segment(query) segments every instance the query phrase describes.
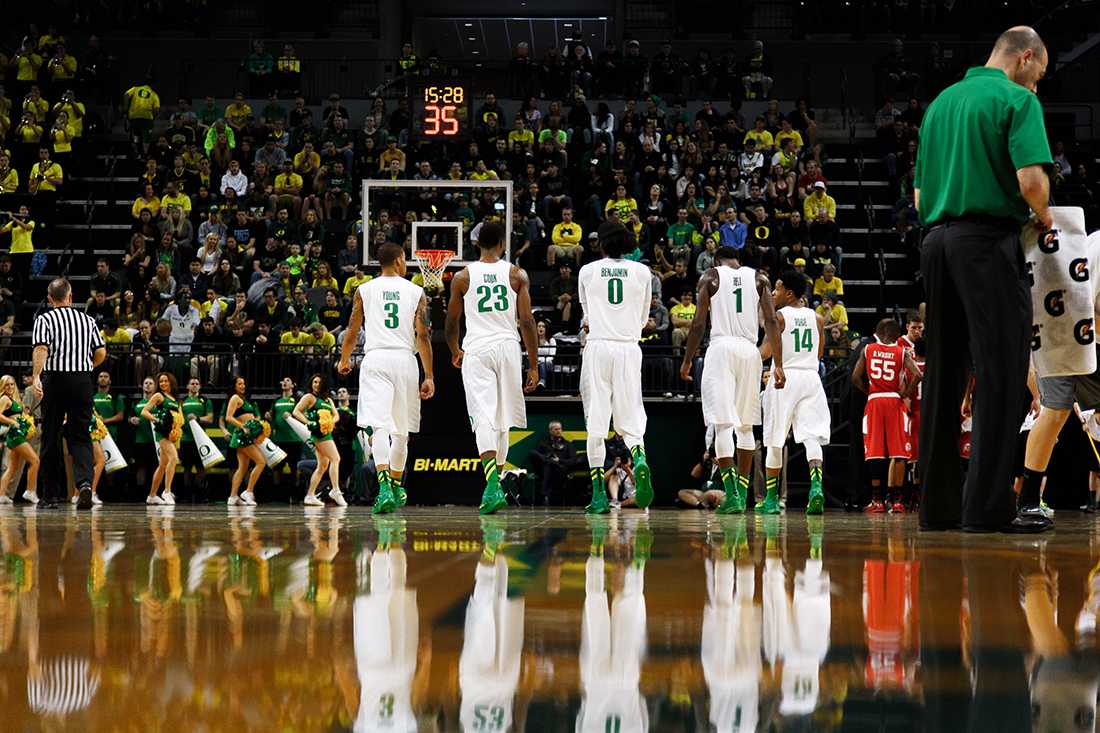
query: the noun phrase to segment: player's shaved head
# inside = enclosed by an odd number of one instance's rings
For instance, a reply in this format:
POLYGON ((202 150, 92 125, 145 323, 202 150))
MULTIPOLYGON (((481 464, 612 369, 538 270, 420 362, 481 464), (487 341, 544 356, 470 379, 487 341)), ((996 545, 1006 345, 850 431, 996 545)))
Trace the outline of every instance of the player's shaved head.
POLYGON ((888 342, 896 341, 901 336, 901 326, 897 321, 891 318, 884 318, 876 325, 875 333, 881 341, 888 342))
POLYGON ((1039 35, 1034 29, 1028 26, 1015 26, 1002 33, 998 38, 994 46, 993 54, 1017 55, 1029 50, 1038 56, 1046 56, 1046 47, 1039 35))
POLYGON ((504 229, 501 223, 495 222, 484 222, 481 227, 478 238, 478 245, 480 249, 493 249, 500 245, 504 240, 504 229))
POLYGON ((619 259, 628 251, 633 249, 631 238, 627 230, 620 222, 604 222, 598 229, 600 246, 606 256, 615 259, 619 259))
POLYGON ((377 254, 381 267, 393 267, 396 262, 404 255, 404 247, 395 243, 388 242, 379 247, 377 254))

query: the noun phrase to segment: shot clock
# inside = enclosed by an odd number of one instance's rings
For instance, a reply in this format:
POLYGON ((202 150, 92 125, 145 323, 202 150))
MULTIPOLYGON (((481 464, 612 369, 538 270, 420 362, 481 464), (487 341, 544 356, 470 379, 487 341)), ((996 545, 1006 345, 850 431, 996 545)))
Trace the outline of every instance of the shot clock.
POLYGON ((426 83, 414 93, 412 108, 412 132, 414 137, 424 140, 453 140, 467 138, 470 133, 470 107, 472 90, 466 83, 447 81, 426 83))

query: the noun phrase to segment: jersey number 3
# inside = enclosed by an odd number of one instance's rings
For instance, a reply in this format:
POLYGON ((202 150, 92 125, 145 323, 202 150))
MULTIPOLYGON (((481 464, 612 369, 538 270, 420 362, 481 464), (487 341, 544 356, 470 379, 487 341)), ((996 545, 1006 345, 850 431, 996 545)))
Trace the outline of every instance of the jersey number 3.
POLYGON ((391 303, 387 303, 383 306, 386 316, 384 323, 385 328, 394 329, 399 328, 399 322, 398 311, 399 307, 397 303, 391 303))
POLYGON ((504 285, 498 285, 491 287, 486 285, 482 285, 477 288, 476 292, 479 298, 477 306, 479 312, 484 313, 494 311, 506 311, 508 308, 507 287, 504 285), (490 301, 495 295, 495 299, 491 304, 490 301))

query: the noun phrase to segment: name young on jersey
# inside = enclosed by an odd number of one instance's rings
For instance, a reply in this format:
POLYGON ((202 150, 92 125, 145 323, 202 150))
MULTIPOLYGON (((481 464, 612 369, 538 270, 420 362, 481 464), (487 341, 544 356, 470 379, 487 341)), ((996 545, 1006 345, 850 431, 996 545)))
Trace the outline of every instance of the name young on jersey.
POLYGON ((400 301, 400 292, 396 291, 384 290, 382 293, 383 301, 400 301))

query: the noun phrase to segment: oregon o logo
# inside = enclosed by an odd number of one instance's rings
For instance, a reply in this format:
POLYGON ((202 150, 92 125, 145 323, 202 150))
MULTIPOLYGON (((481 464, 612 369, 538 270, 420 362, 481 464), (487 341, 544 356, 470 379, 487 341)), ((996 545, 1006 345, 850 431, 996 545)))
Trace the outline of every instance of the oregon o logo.
POLYGON ((1069 264, 1069 275, 1071 279, 1077 282, 1086 282, 1089 278, 1088 262, 1086 258, 1074 258, 1069 264))
POLYGON ((754 235, 755 239, 760 240, 767 240, 770 236, 770 228, 763 225, 761 225, 754 228, 754 235))
POLYGON ((1063 290, 1054 290, 1047 293, 1044 299, 1044 307, 1048 314, 1055 317, 1062 316, 1065 312, 1065 306, 1063 298, 1063 290))
POLYGON ((200 458, 204 458, 211 454, 211 446, 206 444, 199 447, 199 454, 200 458))
POLYGON ((1056 229, 1039 233, 1038 245, 1039 249, 1045 253, 1051 254, 1057 252, 1060 247, 1056 229))
POLYGON ((1088 345, 1093 343, 1095 338, 1092 318, 1087 318, 1079 321, 1075 324, 1074 331, 1074 337, 1077 342, 1082 345, 1088 345))

